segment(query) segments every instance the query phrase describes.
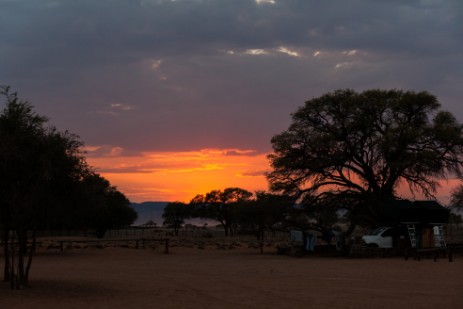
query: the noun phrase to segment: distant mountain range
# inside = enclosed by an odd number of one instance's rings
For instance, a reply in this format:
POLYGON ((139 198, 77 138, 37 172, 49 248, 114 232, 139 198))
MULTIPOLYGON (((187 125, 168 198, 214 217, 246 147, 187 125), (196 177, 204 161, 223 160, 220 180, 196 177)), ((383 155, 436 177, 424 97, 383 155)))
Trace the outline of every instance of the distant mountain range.
POLYGON ((150 221, 155 222, 158 226, 162 226, 163 220, 162 216, 164 209, 168 202, 143 202, 141 203, 131 203, 131 205, 137 213, 138 217, 134 224, 135 225, 141 225, 145 224, 150 221))
MULTIPOLYGON (((163 222, 162 216, 164 209, 168 202, 143 202, 141 203, 131 203, 131 205, 138 215, 137 219, 134 223, 134 225, 141 225, 145 224, 150 221, 155 222, 157 226, 162 226, 163 222)), ((209 225, 215 225, 219 223, 215 221, 197 218, 193 219, 186 220, 186 222, 194 225, 201 226, 206 223, 209 225)))

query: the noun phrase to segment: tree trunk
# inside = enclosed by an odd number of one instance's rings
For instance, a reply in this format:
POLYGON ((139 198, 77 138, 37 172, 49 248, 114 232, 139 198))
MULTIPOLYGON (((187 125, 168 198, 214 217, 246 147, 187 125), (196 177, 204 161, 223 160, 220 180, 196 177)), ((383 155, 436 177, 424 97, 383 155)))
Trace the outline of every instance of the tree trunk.
POLYGON ((28 260, 25 272, 24 284, 27 285, 28 285, 29 279, 29 275, 33 257, 34 254, 36 249, 36 235, 35 231, 33 231, 32 238, 32 242, 30 250, 28 256, 28 260))
POLYGON ((22 230, 18 230, 17 232, 18 236, 18 280, 17 284, 16 289, 20 289, 24 286, 25 280, 25 269, 24 258, 27 253, 27 232, 22 230))
POLYGON ((218 222, 219 220, 219 222, 222 226, 224 228, 225 236, 228 236, 229 234, 229 230, 228 226, 225 221, 219 219, 218 222))
POLYGON ((20 289, 24 287, 28 280, 28 275, 30 267, 32 260, 32 256, 35 245, 35 234, 33 245, 30 253, 28 263, 26 268, 25 266, 24 259, 27 254, 27 231, 16 230, 15 232, 17 240, 15 242, 15 236, 11 241, 11 250, 8 254, 8 256, 11 256, 11 260, 9 260, 8 265, 5 265, 5 275, 11 283, 11 289, 20 289))
POLYGON ((10 268, 10 260, 9 243, 8 245, 9 239, 9 232, 10 232, 8 228, 5 228, 2 237, 4 258, 4 276, 3 281, 10 281, 11 277, 10 268))
POLYGON ((15 289, 16 287, 16 281, 17 277, 15 271, 15 249, 16 251, 15 244, 15 235, 13 232, 11 243, 11 249, 10 253, 11 255, 11 259, 9 265, 8 274, 9 272, 9 280, 11 284, 11 289, 15 289))

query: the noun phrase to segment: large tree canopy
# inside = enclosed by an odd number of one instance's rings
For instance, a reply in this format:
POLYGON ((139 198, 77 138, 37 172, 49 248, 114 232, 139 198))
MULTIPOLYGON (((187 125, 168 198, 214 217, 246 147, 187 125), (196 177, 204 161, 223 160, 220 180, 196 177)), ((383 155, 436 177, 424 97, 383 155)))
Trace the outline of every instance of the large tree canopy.
POLYGON ((272 138, 273 152, 269 157, 273 171, 267 174, 272 190, 285 192, 301 198, 308 195, 347 194, 368 196, 377 199, 396 197, 398 184, 407 183, 411 190, 432 197, 438 186, 438 180, 447 176, 451 173, 460 173, 462 168, 463 141, 462 126, 451 113, 440 110, 440 105, 435 96, 425 92, 417 92, 394 90, 370 90, 359 93, 352 90, 339 90, 308 101, 293 114, 293 121, 288 129, 272 138))
POLYGON ((58 212, 58 201, 69 193, 70 184, 78 180, 87 168, 79 149, 82 144, 77 140, 75 136, 66 132, 58 132, 53 126, 47 126, 47 119, 33 112, 32 106, 26 101, 20 100, 15 93, 11 93, 8 87, 0 87, 0 94, 6 98, 5 108, 0 112, 0 171, 2 176, 0 180, 0 231, 4 245, 5 266, 4 271, 4 278, 11 281, 13 287, 17 287, 27 283, 29 271, 32 259, 33 247, 29 252, 27 266, 24 258, 28 254, 27 249, 28 234, 40 228, 45 228, 56 223, 61 217, 62 212, 58 212), (13 238, 11 254, 17 253, 16 265, 10 262, 9 250, 10 234, 13 238), (18 243, 18 249, 14 248, 13 243, 18 243))
POLYGON ((136 213, 129 205, 129 200, 106 180, 95 173, 87 164, 81 150, 82 143, 77 136, 66 131, 60 132, 49 124, 46 118, 35 113, 31 104, 18 98, 16 93, 10 92, 9 87, 1 86, 0 95, 5 98, 5 107, 0 112, 0 186, 0 234, 2 238, 4 257, 4 279, 11 282, 13 289, 27 284, 35 243, 35 231, 42 229, 61 228, 91 227, 99 230, 131 224, 136 217, 136 213), (32 238, 32 248, 27 244, 32 238))

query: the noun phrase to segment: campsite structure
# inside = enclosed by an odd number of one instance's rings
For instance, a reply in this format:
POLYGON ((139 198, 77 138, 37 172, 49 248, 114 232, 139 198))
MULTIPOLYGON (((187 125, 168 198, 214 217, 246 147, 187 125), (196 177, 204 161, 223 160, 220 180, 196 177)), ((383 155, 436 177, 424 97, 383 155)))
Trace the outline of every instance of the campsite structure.
POLYGON ((401 247, 405 247, 409 246, 413 248, 420 249, 438 248, 445 249, 446 245, 444 237, 444 227, 448 222, 450 210, 437 202, 432 200, 424 201, 394 200, 379 209, 379 221, 382 226, 390 226, 398 228, 398 233, 391 235, 393 246, 401 247), (408 238, 408 242, 404 242, 404 236, 408 238), (403 232, 407 232, 405 236, 403 232))
MULTIPOLYGON (((357 248, 351 248, 351 253, 362 256, 366 251, 368 256, 376 247, 382 250, 396 249, 408 256, 409 252, 415 252, 418 257, 420 253, 427 252, 438 253, 447 251, 444 235, 445 226, 448 222, 450 210, 433 200, 419 201, 401 200, 395 199, 386 203, 381 207, 376 208, 378 219, 378 233, 372 237, 373 235, 363 237, 363 242, 351 244, 357 248)), ((294 255, 300 255, 304 252, 311 252, 316 251, 315 245, 318 232, 312 231, 304 231, 294 229, 290 231, 290 241, 288 245, 282 247, 281 253, 297 253, 294 255)), ((337 251, 342 250, 342 233, 337 233, 332 235, 334 236, 337 251)))

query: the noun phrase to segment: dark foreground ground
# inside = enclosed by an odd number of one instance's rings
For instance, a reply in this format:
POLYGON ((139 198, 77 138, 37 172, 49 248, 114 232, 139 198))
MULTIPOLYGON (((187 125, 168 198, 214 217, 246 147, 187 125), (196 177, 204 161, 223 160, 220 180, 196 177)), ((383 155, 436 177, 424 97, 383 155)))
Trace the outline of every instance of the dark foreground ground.
POLYGON ((435 262, 431 259, 424 259, 420 261, 408 260, 399 257, 350 259, 335 257, 321 257, 307 256, 300 258, 276 255, 269 250, 261 256, 257 249, 241 248, 230 250, 186 248, 177 247, 171 249, 171 253, 166 255, 162 249, 104 248, 71 249, 64 252, 41 249, 35 258, 31 274, 31 288, 17 291, 10 290, 8 284, 0 282, 0 308, 99 308, 261 308, 415 308, 463 308, 463 255, 457 255, 452 263, 443 258, 435 262))

